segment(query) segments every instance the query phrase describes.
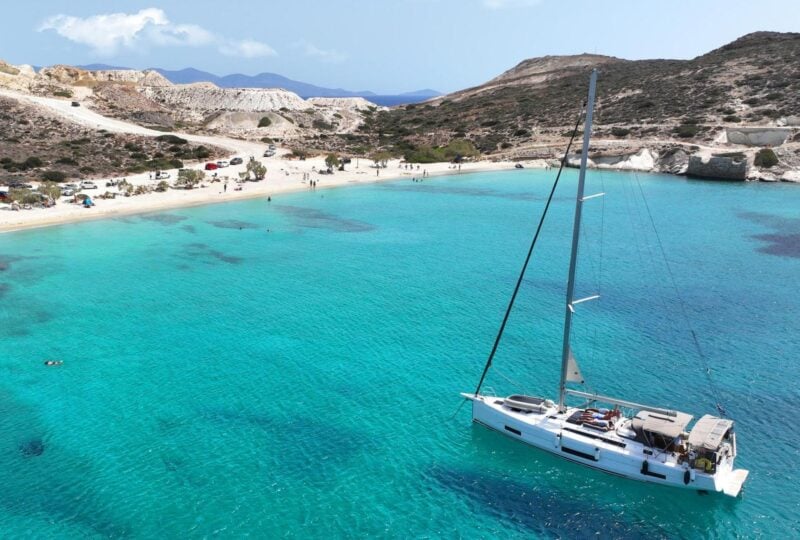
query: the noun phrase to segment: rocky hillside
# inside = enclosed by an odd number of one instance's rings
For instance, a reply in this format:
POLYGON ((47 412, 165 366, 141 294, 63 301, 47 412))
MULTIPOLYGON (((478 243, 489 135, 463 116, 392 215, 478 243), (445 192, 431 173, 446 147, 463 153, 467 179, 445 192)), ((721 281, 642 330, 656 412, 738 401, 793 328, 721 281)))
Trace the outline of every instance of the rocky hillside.
POLYGON ((117 134, 87 128, 51 114, 45 110, 7 97, 0 96, 0 118, 3 128, 0 138, 0 186, 15 181, 39 180, 50 177, 73 180, 100 177, 119 176, 146 171, 178 167, 185 163, 227 155, 227 151, 213 147, 192 144, 181 138, 169 135, 150 137, 117 134))
MULTIPOLYGON (((692 60, 626 60, 600 55, 551 56, 526 60, 487 83, 419 104, 414 104, 371 115, 360 131, 362 138, 355 144, 377 146, 391 152, 407 154, 419 147, 445 145, 456 138, 471 140, 481 153, 512 158, 557 156, 576 120, 587 89, 589 70, 599 68, 599 77, 593 149, 612 156, 633 155, 648 144, 659 155, 680 146, 688 155, 704 147, 707 154, 741 149, 752 164, 756 151, 728 143, 728 131, 752 128, 764 130, 780 126, 800 127, 800 34, 756 32, 692 60)), ((790 162, 797 151, 790 142, 798 138, 796 128, 784 136, 790 143, 790 162)), ((681 168, 686 172, 688 157, 681 168)))
MULTIPOLYGON (((579 106, 585 95, 589 68, 597 67, 600 72, 596 120, 599 128, 617 125, 639 129, 648 125, 719 125, 744 123, 762 125, 784 123, 800 114, 800 34, 755 33, 692 60, 650 60, 630 61, 595 55, 583 55, 568 57, 549 57, 527 60, 486 84, 430 101, 428 106, 407 106, 393 116, 400 125, 414 126, 423 110, 428 113, 424 119, 430 126, 458 128, 461 123, 493 128, 485 132, 509 136, 518 128, 563 127, 572 124, 579 106)), ((709 136, 708 130, 700 128, 697 137, 709 136)))
POLYGON ((331 133, 351 133, 362 123, 362 111, 376 107, 362 98, 314 98, 306 100, 291 92, 277 88, 221 88, 212 83, 173 84, 157 71, 116 70, 112 69, 90 70, 62 65, 44 68, 36 72, 29 66, 14 66, 0 62, 0 88, 36 95, 78 100, 103 114, 135 122, 145 126, 160 129, 223 133, 252 138, 274 137, 279 138, 317 137, 331 133))

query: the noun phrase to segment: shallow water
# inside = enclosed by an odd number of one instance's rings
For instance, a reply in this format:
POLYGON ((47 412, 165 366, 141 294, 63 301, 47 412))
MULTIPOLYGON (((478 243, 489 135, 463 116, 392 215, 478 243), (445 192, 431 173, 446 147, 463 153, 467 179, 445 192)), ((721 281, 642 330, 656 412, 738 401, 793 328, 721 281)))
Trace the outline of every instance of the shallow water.
MULTIPOLYGON (((795 286, 800 270, 799 186, 701 182, 661 176, 590 171, 588 192, 605 191, 606 197, 587 202, 577 296, 601 293, 601 300, 580 305, 575 320, 574 349, 592 389, 699 415, 714 411, 717 400, 738 423, 740 466, 752 470, 744 497, 737 500, 639 484, 585 469, 473 425, 457 394, 475 387, 547 193, 553 172, 525 170, 326 190, 182 210, 0 235, 0 492, 0 528, 6 537, 352 536, 432 537, 775 537, 800 535, 795 487, 800 479, 791 413, 799 404, 800 319, 795 286), (673 278, 705 357, 694 350, 673 278), (63 366, 43 367, 44 359, 63 359, 63 366)), ((487 385, 502 394, 520 390, 551 396, 557 386, 563 298, 576 172, 567 170, 487 385)))

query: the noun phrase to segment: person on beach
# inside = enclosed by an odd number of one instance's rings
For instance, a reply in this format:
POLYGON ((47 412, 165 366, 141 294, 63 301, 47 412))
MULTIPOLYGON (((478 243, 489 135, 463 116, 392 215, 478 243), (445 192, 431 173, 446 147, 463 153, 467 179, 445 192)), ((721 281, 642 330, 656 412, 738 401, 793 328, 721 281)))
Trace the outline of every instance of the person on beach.
POLYGON ((228 184, 227 179, 224 183, 224 192, 228 191, 227 190, 227 186, 228 184))

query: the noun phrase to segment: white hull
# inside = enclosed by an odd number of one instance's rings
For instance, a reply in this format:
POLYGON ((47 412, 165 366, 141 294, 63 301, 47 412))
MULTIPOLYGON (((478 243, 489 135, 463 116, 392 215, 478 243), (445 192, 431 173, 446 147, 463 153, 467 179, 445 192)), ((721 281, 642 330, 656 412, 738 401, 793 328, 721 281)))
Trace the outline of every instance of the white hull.
POLYGON ((723 493, 737 497, 747 476, 747 470, 733 470, 734 456, 726 456, 720 460, 714 473, 710 474, 691 467, 685 461, 680 463, 675 453, 654 449, 623 435, 628 433, 622 426, 626 419, 621 419, 614 430, 603 431, 567 422, 568 418, 579 409, 571 408, 559 415, 555 406, 543 412, 514 410, 504 405, 504 399, 491 396, 461 394, 472 401, 473 421, 522 442, 572 461, 612 474, 635 480, 688 489, 723 493))

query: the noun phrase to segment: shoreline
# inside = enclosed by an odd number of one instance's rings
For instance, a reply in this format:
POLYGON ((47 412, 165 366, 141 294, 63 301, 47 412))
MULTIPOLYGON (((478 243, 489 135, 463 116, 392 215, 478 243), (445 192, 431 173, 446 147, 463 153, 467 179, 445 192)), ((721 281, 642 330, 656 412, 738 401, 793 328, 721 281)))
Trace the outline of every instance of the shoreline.
MULTIPOLYGON (((363 169, 340 171, 323 177, 310 172, 286 169, 298 169, 297 163, 306 164, 310 167, 323 166, 323 158, 317 158, 301 162, 287 162, 283 159, 266 165, 284 165, 280 169, 285 174, 277 180, 269 176, 279 176, 275 173, 268 174, 266 179, 258 182, 244 182, 242 191, 233 191, 234 182, 230 181, 231 188, 225 193, 222 183, 208 183, 207 187, 190 190, 171 189, 166 192, 103 200, 93 197, 97 205, 87 208, 61 200, 56 207, 12 211, 8 205, 0 211, 0 234, 4 234, 54 226, 185 208, 270 197, 309 190, 308 181, 297 179, 296 174, 312 174, 319 184, 316 189, 329 189, 394 181, 419 177, 424 169, 410 171, 399 168, 399 160, 392 160, 381 171, 384 175, 370 175, 375 169, 371 164, 363 169)), ((464 164, 460 171, 446 168, 447 163, 428 164, 425 169, 429 177, 454 176, 461 174, 514 170, 515 161, 480 161, 464 164)), ((140 183, 148 178, 134 178, 133 183, 140 183)), ((542 168, 531 162, 526 168, 542 168)))

